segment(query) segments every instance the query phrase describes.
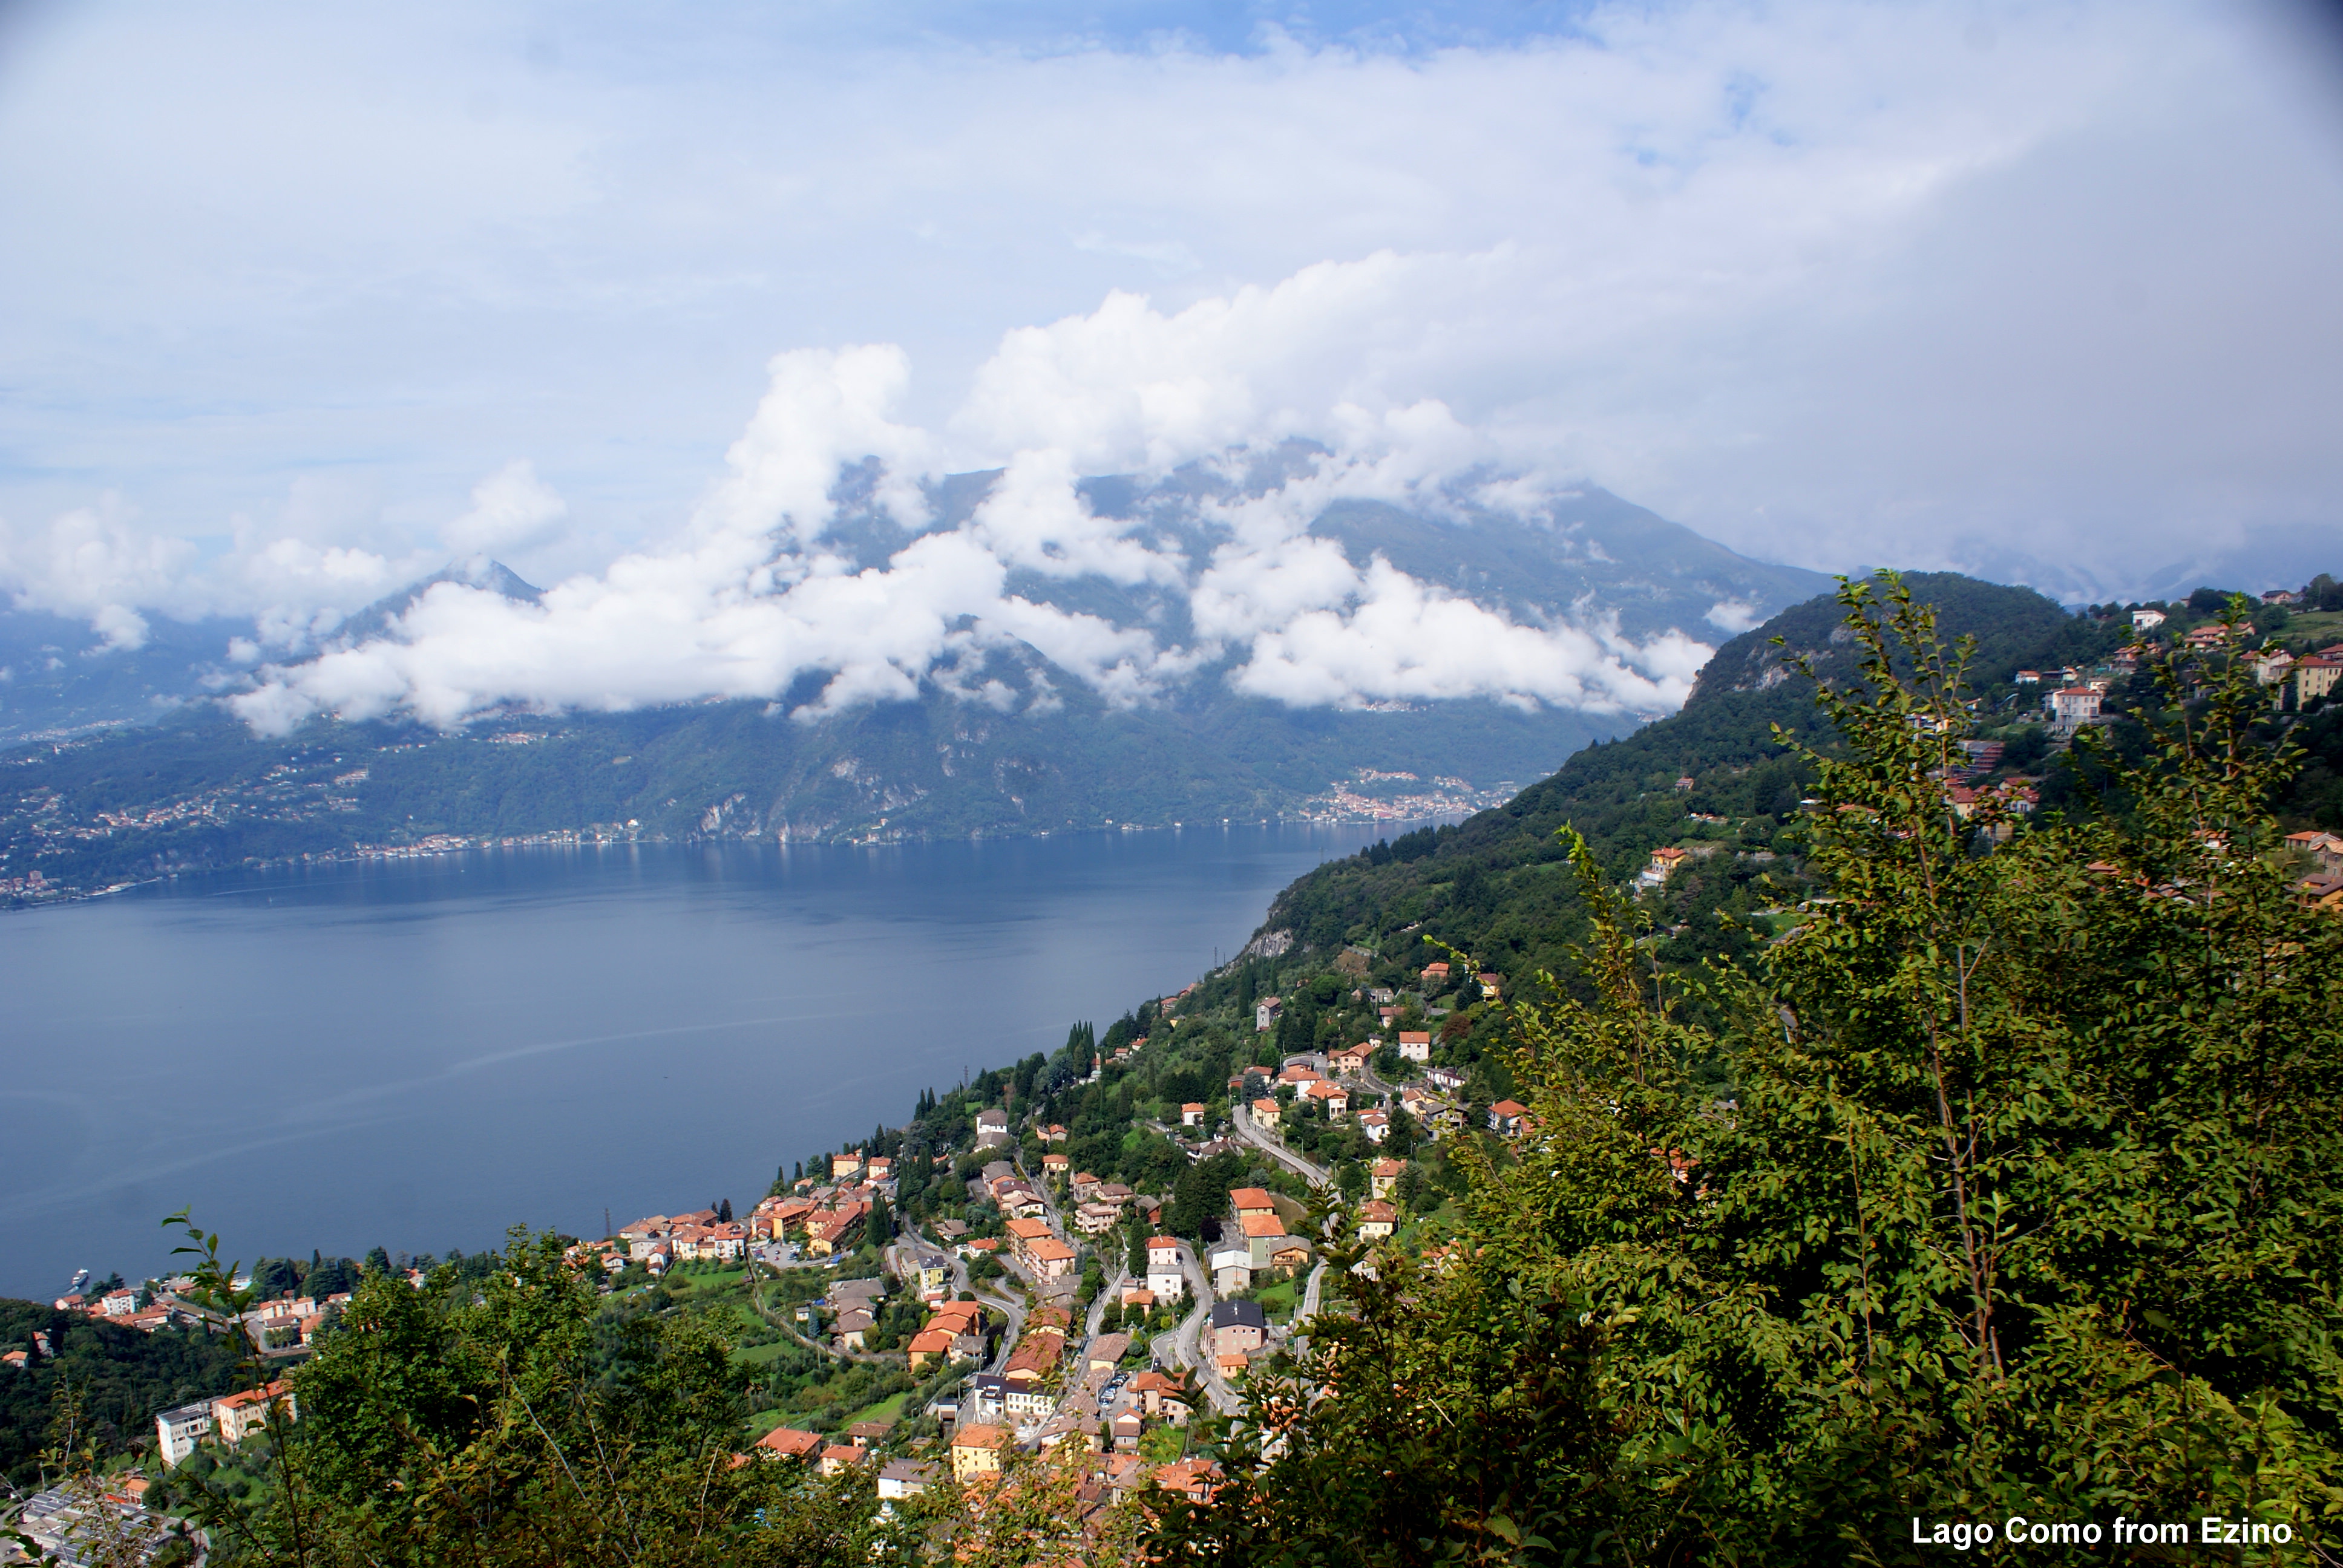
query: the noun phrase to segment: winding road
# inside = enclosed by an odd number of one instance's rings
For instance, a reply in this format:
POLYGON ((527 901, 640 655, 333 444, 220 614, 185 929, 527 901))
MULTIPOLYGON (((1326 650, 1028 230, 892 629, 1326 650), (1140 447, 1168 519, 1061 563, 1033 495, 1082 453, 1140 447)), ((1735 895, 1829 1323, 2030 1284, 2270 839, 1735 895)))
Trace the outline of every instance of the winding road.
POLYGON ((1202 1352, 1200 1340, 1214 1301, 1210 1279, 1191 1247, 1183 1241, 1180 1251, 1182 1266, 1189 1285, 1193 1309, 1176 1328, 1155 1336, 1150 1346, 1157 1364, 1197 1370, 1201 1385, 1216 1410, 1223 1414, 1238 1414, 1244 1409, 1244 1401, 1219 1375, 1217 1365, 1202 1352))
POLYGON ((1302 1177, 1312 1187, 1323 1186, 1330 1179, 1330 1173, 1326 1169, 1287 1149, 1282 1141, 1272 1141, 1259 1129, 1252 1125, 1248 1117, 1240 1115, 1232 1119, 1231 1124, 1240 1140, 1252 1144, 1302 1177))

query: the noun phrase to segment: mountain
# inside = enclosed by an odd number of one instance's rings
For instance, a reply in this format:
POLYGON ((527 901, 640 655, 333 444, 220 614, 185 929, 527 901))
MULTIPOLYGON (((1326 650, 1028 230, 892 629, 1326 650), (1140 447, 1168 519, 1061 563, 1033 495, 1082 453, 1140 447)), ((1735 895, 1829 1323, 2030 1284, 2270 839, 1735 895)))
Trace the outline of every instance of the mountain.
POLYGON ((84 621, 32 609, 0 609, 0 744, 114 726, 156 722, 242 680, 229 651, 232 639, 255 636, 254 623, 228 618, 184 622, 150 615, 146 639, 136 648, 112 648, 84 621))
MULTIPOLYGON (((1685 845, 1702 857, 1681 880, 1680 930, 1670 935, 1662 955, 1689 960, 1733 950, 1747 941, 1712 920, 1718 910, 1748 916, 1793 898, 1802 884, 1795 838, 1783 830, 1795 815, 1808 782, 1804 764, 1773 732, 1775 726, 1821 749, 1835 744, 1794 659, 1804 655, 1823 680, 1844 680, 1855 674, 1859 652, 1833 595, 1796 605, 1724 645, 1708 661, 1683 710, 1614 742, 1591 746, 1509 801, 1452 827, 1425 829, 1317 869, 1281 892, 1254 939, 1255 950, 1335 953, 1350 943, 1423 964, 1443 956, 1430 941, 1450 942, 1512 975, 1565 969, 1562 946, 1575 938, 1577 900, 1555 832, 1566 824, 1583 833, 1613 875, 1629 877, 1662 845, 1685 845)), ((1977 639, 1970 679, 1988 718, 2024 700, 2010 681, 2015 670, 2091 659, 2127 639, 2128 623, 2078 618, 2036 592, 1947 573, 1909 573, 1904 579, 1917 600, 1935 606, 1945 636, 1977 639)))
POLYGON ((445 582, 462 583, 521 603, 540 604, 544 591, 529 584, 505 564, 482 556, 468 561, 453 563, 437 572, 378 600, 347 618, 331 633, 328 640, 335 645, 352 646, 395 634, 395 623, 433 586, 445 582))
MULTIPOLYGON (((0 608, 0 743, 63 737, 102 728, 153 723, 249 685, 259 638, 256 623, 248 618, 217 617, 189 622, 148 613, 145 639, 135 648, 112 646, 84 621, 26 608, 0 608), (240 658, 236 643, 248 645, 240 658)), ((457 580, 523 602, 538 603, 542 593, 499 562, 483 558, 452 565, 349 616, 328 636, 328 643, 345 646, 389 634, 395 621, 434 583, 457 580)))
MULTIPOLYGON (((812 671, 769 700, 701 701, 598 715, 500 711, 444 734, 407 721, 315 720, 284 739, 256 739, 207 698, 252 679, 226 659, 228 627, 158 624, 147 648, 130 654, 78 643, 39 654, 68 672, 1 715, 18 737, 147 718, 157 721, 29 753, 15 800, 0 805, 0 879, 38 866, 49 879, 84 886, 186 869, 455 836, 745 837, 796 842, 1001 834, 1309 814, 1430 816, 1494 804, 1582 748, 1654 716, 1465 699, 1300 708, 1237 691, 1228 678, 1244 652, 1226 651, 1145 704, 1118 707, 1027 643, 995 648, 949 685, 925 678, 913 699, 801 719, 827 676, 812 671)), ((1587 487, 1523 520, 1461 506, 1440 518, 1362 500, 1329 506, 1312 527, 1359 564, 1374 557, 1527 625, 1588 625, 1616 644, 1674 632, 1696 640, 1814 591, 1817 575, 1749 560, 1605 492, 1587 487)), ((1088 503, 1202 571, 1228 531, 1207 521, 1198 501, 1274 480, 1186 471, 1153 487, 1113 477, 1086 482, 1088 503)), ((1181 586, 1013 573, 1009 591, 1183 646, 1192 630, 1181 586)), ((352 616, 326 640, 330 648, 399 634, 399 617, 433 581, 461 580, 533 604, 540 592, 498 563, 478 561, 437 575, 352 616)), ((828 541, 863 565, 882 564, 911 538, 876 508, 848 507, 828 541)), ((983 500, 994 475, 948 478, 934 490, 935 528, 957 527, 983 500)))

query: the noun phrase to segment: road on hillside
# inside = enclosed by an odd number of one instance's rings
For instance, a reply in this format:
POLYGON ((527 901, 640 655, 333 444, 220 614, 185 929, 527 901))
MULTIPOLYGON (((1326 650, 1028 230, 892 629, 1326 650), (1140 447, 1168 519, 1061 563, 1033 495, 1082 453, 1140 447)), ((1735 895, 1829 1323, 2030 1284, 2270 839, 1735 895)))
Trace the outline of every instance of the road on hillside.
POLYGON ((1329 1172, 1323 1168, 1284 1147, 1282 1141, 1272 1141, 1259 1129, 1251 1124, 1249 1118, 1241 1115, 1232 1119, 1232 1124, 1241 1140, 1252 1144, 1301 1176, 1312 1186, 1323 1186, 1329 1179, 1329 1172))
POLYGON ((1179 1253, 1193 1305, 1191 1312, 1175 1329, 1156 1336, 1151 1347, 1157 1364, 1195 1369, 1201 1385, 1216 1410, 1224 1414, 1239 1414, 1244 1408, 1244 1400, 1220 1377, 1216 1362, 1201 1349, 1201 1337, 1214 1301, 1209 1276, 1191 1248, 1183 1241, 1179 1253))
MULTIPOLYGON (((1004 1367, 1021 1335, 1025 1314, 1022 1305, 1008 1298, 976 1290, 972 1283, 966 1259, 955 1251, 947 1252, 953 1276, 955 1300, 963 1294, 973 1296, 979 1303, 1002 1312, 1009 1322, 993 1360, 983 1371, 997 1372, 1004 1367)), ((921 1233, 912 1232, 930 1247, 936 1245, 921 1233)))
POLYGON ((1118 1263, 1113 1276, 1106 1282, 1089 1310, 1083 1332, 1086 1339, 1094 1339, 1101 1331, 1105 1308, 1111 1301, 1119 1302, 1119 1292, 1130 1277, 1127 1263, 1118 1263))
POLYGON ((1322 1282, 1328 1266, 1322 1257, 1313 1268, 1308 1278, 1302 1302, 1293 1319, 1293 1329, 1296 1333, 1302 1332, 1303 1325, 1317 1314, 1321 1305, 1322 1282))

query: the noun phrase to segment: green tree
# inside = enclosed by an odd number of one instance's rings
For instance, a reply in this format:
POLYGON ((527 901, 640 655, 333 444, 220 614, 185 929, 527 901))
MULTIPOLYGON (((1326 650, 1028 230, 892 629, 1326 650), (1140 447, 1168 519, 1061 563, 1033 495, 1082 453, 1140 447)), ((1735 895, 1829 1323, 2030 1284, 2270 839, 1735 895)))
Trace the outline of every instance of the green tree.
POLYGON ((517 1232, 488 1270, 468 1283, 444 1264, 419 1292, 397 1276, 368 1272, 350 1304, 345 1326, 293 1375, 301 1418, 270 1435, 285 1480, 226 1532, 228 1550, 262 1561, 327 1564, 707 1563, 842 1564, 897 1560, 877 1523, 875 1493, 867 1475, 824 1481, 791 1461, 735 1463, 743 1413, 727 1346, 699 1313, 599 1320, 593 1284, 564 1261, 560 1239, 517 1232))
POLYGON ((1320 1320, 1303 1364, 1254 1374, 1255 1426, 1280 1434, 1274 1458, 1230 1433, 1232 1484, 1213 1509, 1169 1512, 1164 1553, 1227 1563, 1479 1561, 1809 1563, 1927 1561, 1910 1520, 2255 1517, 2305 1533, 2342 1511, 2343 1136, 2328 1109, 2343 1088, 2343 1032, 2323 987, 2343 959, 2343 924, 2292 902, 2266 807, 2293 759, 2256 732, 2268 707, 2238 659, 2164 670, 2171 718, 2137 764, 2114 763, 2121 815, 2044 824, 1984 853, 1994 819, 1954 813, 1940 781, 1966 729, 1964 649, 1943 647, 1930 615, 1891 579, 1844 590, 1845 623, 1863 652, 1858 680, 1821 694, 1845 750, 1813 751, 1812 862, 1832 896, 1749 977, 1670 986, 1638 945, 1646 923, 1580 839, 1565 835, 1590 925, 1575 982, 1513 1010, 1509 1067, 1533 1117, 1517 1160, 1465 1141, 1452 1156, 1471 1178, 1442 1269, 1391 1260, 1344 1284, 1355 1315, 1320 1320), (1721 1057, 1732 1069, 1723 1094, 1704 1074, 1721 1057))

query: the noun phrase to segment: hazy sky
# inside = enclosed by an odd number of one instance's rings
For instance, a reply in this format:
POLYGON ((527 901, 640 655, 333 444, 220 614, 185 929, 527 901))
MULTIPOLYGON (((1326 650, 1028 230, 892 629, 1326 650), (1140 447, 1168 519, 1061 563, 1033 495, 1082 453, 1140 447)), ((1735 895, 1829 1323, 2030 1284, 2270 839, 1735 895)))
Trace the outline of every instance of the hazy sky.
POLYGON ((1018 528, 1052 551, 1067 475, 1163 467, 1287 434, 1317 437, 1390 494, 1502 471, 1534 489, 1591 479, 1754 555, 1835 570, 1872 562, 1965 566, 2079 595, 2123 589, 2258 529, 2343 532, 2343 54, 2308 14, 2229 2, 1319 5, 0 5, 0 579, 29 602, 127 628, 137 610, 266 612, 284 626, 360 603, 458 550, 491 549, 544 582, 584 573, 607 594, 612 558, 706 561, 710 535, 819 534, 819 475, 835 457, 879 449, 898 478, 1021 460, 1034 504, 983 547, 1009 562, 1018 528))

